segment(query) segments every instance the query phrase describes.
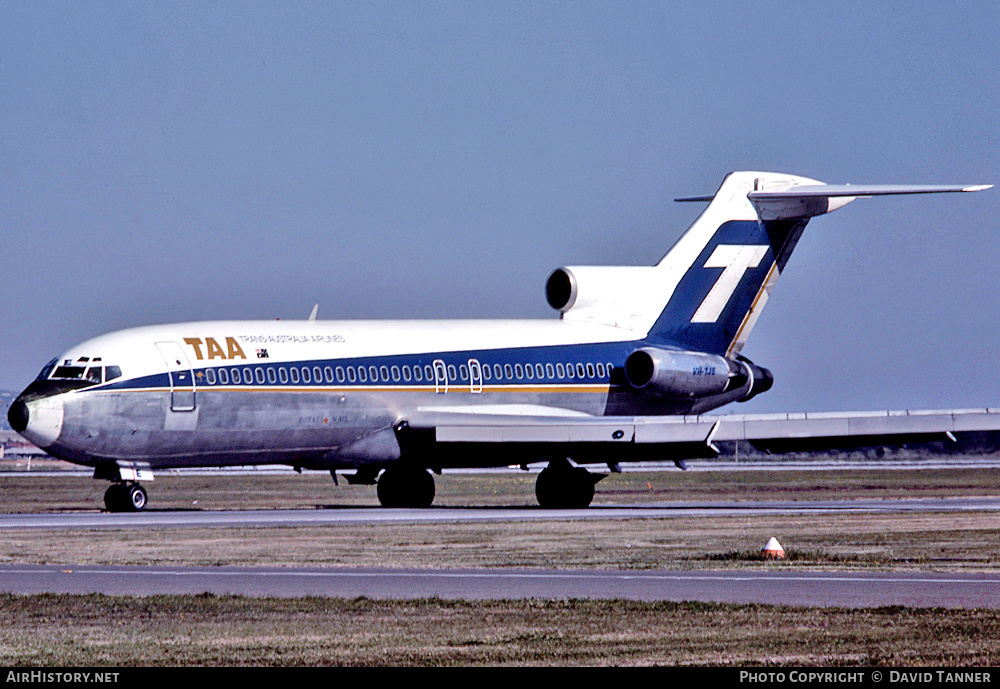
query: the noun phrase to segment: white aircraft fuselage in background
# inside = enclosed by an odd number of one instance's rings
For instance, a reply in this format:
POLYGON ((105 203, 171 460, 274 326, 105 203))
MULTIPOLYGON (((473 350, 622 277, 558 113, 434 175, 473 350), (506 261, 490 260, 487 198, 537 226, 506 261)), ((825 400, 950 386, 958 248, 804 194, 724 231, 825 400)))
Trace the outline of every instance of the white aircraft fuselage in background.
POLYGON ((588 505, 600 476, 575 465, 713 456, 717 440, 741 439, 780 450, 792 438, 834 447, 880 440, 950 437, 967 430, 997 430, 997 416, 990 412, 915 416, 852 414, 800 417, 702 417, 698 415, 734 401, 743 401, 771 388, 771 373, 740 356, 741 349, 810 217, 841 207, 858 196, 969 191, 987 187, 933 186, 837 186, 776 173, 740 172, 728 176, 715 196, 689 200, 711 201, 701 216, 654 267, 562 267, 550 275, 545 294, 562 318, 548 321, 224 321, 141 327, 93 338, 54 358, 9 408, 13 428, 57 458, 95 467, 95 475, 113 481, 105 497, 109 510, 143 509, 147 496, 139 481, 165 468, 273 464, 332 471, 354 469, 353 482, 375 483, 384 505, 430 505, 434 482, 427 470, 549 462, 536 484, 539 501, 548 506, 588 505))

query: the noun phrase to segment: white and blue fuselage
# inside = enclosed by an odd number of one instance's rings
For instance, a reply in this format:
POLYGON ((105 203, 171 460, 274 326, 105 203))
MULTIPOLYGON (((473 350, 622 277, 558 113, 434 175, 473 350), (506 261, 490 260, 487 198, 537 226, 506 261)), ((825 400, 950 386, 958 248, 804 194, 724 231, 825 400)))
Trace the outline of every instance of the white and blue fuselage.
POLYGON ((140 461, 154 468, 284 463, 303 468, 337 469, 396 460, 399 454, 390 449, 360 450, 353 445, 379 430, 389 428, 408 411, 426 408, 498 408, 588 415, 692 412, 710 408, 698 400, 645 399, 615 372, 641 343, 620 329, 595 324, 560 321, 249 321, 211 322, 137 328, 99 337, 72 348, 46 367, 42 380, 50 390, 63 383, 69 391, 35 401, 29 435, 58 458, 92 466, 123 461, 140 461))

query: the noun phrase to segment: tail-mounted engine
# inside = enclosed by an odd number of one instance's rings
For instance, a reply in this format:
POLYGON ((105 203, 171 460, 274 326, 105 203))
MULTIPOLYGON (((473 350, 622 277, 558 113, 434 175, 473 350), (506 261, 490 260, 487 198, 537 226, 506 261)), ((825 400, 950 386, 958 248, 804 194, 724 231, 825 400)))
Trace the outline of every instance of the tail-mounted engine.
POLYGON ((663 396, 688 398, 712 396, 737 391, 743 391, 743 395, 736 397, 740 401, 745 401, 760 393, 770 389, 773 384, 773 376, 767 369, 759 367, 742 357, 735 361, 721 356, 698 352, 667 350, 654 347, 645 347, 632 353, 625 361, 625 375, 630 385, 637 390, 649 390, 663 396))
POLYGON ((652 319, 662 311, 661 297, 663 290, 658 287, 656 269, 652 267, 604 266, 561 267, 550 274, 545 286, 546 298, 550 306, 560 312, 563 319, 568 320, 594 322, 628 329, 648 330, 652 319))

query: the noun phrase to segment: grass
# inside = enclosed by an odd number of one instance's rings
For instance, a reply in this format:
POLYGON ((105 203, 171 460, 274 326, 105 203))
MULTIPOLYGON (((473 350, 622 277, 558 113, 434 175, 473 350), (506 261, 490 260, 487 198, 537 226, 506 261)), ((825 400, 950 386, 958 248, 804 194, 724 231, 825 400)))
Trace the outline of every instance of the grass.
POLYGON ((97 596, 0 596, 0 665, 103 667, 178 665, 271 666, 532 666, 680 665, 743 666, 991 666, 1000 658, 1000 612, 976 610, 917 610, 893 607, 868 610, 802 609, 767 606, 582 600, 465 602, 434 599, 402 602, 361 599, 250 599, 227 596, 160 596, 141 598, 97 596))
POLYGON ((536 521, 483 524, 445 523, 233 528, 169 528, 118 530, 25 530, 0 532, 0 563, 238 566, 290 566, 304 564, 329 567, 498 568, 655 569, 722 569, 750 567, 948 571, 995 571, 1000 564, 1000 538, 994 514, 985 513, 900 514, 880 516, 875 528, 869 515, 832 515, 821 520, 808 516, 746 516, 699 518, 634 519, 615 521, 536 521), (786 560, 761 563, 756 556, 770 536, 776 536, 786 549, 786 560))

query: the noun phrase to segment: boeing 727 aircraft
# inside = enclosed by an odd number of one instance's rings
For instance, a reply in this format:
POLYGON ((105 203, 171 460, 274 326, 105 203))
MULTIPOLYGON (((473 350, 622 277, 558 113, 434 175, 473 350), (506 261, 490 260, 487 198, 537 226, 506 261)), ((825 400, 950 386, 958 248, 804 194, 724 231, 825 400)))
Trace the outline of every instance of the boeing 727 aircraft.
POLYGON ((990 186, 829 185, 804 177, 762 172, 736 172, 728 175, 715 195, 678 200, 709 203, 698 219, 654 267, 562 267, 550 274, 545 289, 548 302, 562 317, 548 321, 223 321, 141 327, 98 337, 73 347, 48 363, 11 406, 8 419, 16 431, 57 458, 95 468, 95 477, 112 481, 104 499, 110 511, 142 510, 148 499, 141 482, 167 468, 273 464, 335 471, 353 470, 349 482, 377 485, 378 498, 384 506, 430 506, 434 497, 433 472, 456 467, 485 467, 548 462, 536 480, 537 501, 548 508, 589 506, 600 475, 581 466, 648 460, 682 460, 715 456, 718 442, 740 440, 762 449, 838 448, 939 439, 952 441, 962 432, 1000 430, 1000 412, 986 410, 765 415, 705 415, 712 410, 759 395, 772 387, 772 373, 739 354, 810 218, 839 208, 861 196, 979 191, 990 186))

